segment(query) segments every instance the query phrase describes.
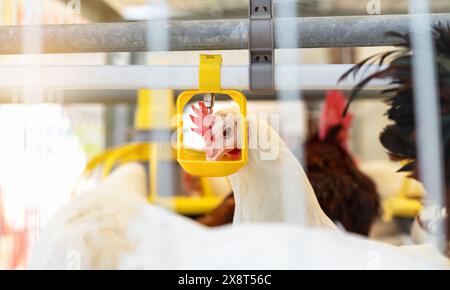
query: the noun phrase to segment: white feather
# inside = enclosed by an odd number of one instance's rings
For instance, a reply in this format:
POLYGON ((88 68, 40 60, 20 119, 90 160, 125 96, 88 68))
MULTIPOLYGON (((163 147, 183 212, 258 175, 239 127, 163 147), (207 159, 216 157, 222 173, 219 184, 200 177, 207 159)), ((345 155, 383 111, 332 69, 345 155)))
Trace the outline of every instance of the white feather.
POLYGON ((38 243, 32 253, 29 268, 34 269, 207 269, 439 269, 449 267, 447 260, 440 260, 431 255, 423 257, 416 254, 405 253, 401 249, 333 231, 296 226, 271 224, 245 225, 212 229, 205 228, 190 220, 149 204, 145 199, 145 170, 138 165, 130 164, 120 168, 112 175, 103 181, 99 187, 93 191, 77 198, 59 211, 44 230, 38 243))
MULTIPOLYGON (((248 163, 244 168, 229 177, 234 194, 236 203, 234 223, 259 222, 281 222, 285 221, 296 224, 303 224, 306 220, 306 225, 313 226, 320 226, 332 229, 338 229, 326 215, 321 208, 311 185, 302 167, 299 162, 275 130, 268 125, 265 121, 257 118, 248 118, 249 128, 249 146, 248 163), (269 149, 278 154, 267 154, 269 149), (291 182, 286 186, 282 186, 287 180, 291 182), (289 173, 283 170, 289 168, 289 173), (284 178, 286 174, 291 178, 284 178), (261 144, 265 140, 267 144, 261 144)), ((220 115, 237 114, 235 109, 216 112, 220 115)))

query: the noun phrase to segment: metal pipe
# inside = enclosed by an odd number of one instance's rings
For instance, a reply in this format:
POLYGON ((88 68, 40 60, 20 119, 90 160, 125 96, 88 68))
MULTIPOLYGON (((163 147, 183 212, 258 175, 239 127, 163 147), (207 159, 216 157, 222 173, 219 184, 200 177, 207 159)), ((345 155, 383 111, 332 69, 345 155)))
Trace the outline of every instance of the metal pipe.
MULTIPOLYGON (((165 43, 147 43, 147 29, 150 25, 145 22, 119 22, 115 23, 102 23, 63 25, 21 26, 0 26, 0 54, 41 53, 80 53, 140 51, 160 51, 166 49, 165 43), (42 35, 42 51, 35 51, 31 49, 23 49, 22 36, 25 31, 40 31, 42 35)), ((407 15, 383 15, 377 16, 320 17, 302 18, 280 18, 275 20, 275 48, 289 48, 352 47, 363 46, 384 46, 398 44, 398 39, 387 37, 383 33, 393 30, 408 33, 411 16, 407 15), (283 41, 282 29, 287 26, 296 26, 299 33, 296 41, 288 42, 283 41)), ((161 27, 162 32, 167 32, 170 51, 219 50, 248 49, 248 19, 231 19, 229 20, 178 21, 172 21, 161 23, 155 20, 152 26, 161 27)), ((432 22, 450 22, 450 14, 432 14, 432 22)))
MULTIPOLYGON (((278 97, 280 102, 280 106, 281 111, 279 123, 280 137, 291 140, 290 147, 295 157, 299 160, 301 164, 304 164, 304 148, 302 140, 307 115, 305 111, 306 107, 299 102, 295 106, 287 100, 302 100, 301 89, 306 85, 302 82, 298 82, 299 87, 297 91, 285 91, 279 92, 278 97)), ((304 226, 308 226, 307 207, 307 190, 308 184, 302 183, 298 190, 299 194, 297 199, 293 200, 290 195, 292 184, 298 184, 299 177, 298 171, 292 170, 291 165, 284 159, 278 168, 281 181, 280 191, 282 195, 283 222, 293 224, 304 226), (291 206, 294 201, 298 206, 291 206)), ((292 23, 287 23, 282 26, 275 26, 279 29, 277 33, 279 46, 301 46, 302 42, 298 36, 300 31, 298 26, 292 23)), ((296 3, 288 0, 280 0, 280 9, 275 13, 275 17, 284 17, 284 19, 294 19, 298 16, 296 7, 296 3)), ((292 63, 301 63, 300 51, 292 57, 292 63)), ((276 58, 273 64, 277 64, 276 58)))
MULTIPOLYGON (((409 0, 409 6, 412 19, 410 28, 412 49, 414 52, 412 56, 413 66, 414 109, 415 115, 415 131, 419 176, 427 191, 427 198, 439 205, 439 208, 445 204, 444 175, 445 168, 444 166, 441 127, 441 113, 437 75, 436 59, 432 31, 430 27, 431 20, 429 16, 429 5, 428 0, 409 0)), ((446 242, 446 229, 442 223, 438 221, 437 230, 437 237, 439 248, 443 250, 447 251, 448 247, 448 242, 446 242)))
MULTIPOLYGON (((30 103, 37 102, 70 104, 91 103, 111 104, 126 103, 135 103, 138 92, 138 89, 121 89, 117 90, 109 89, 47 89, 42 92, 42 98, 34 100, 25 97, 24 91, 20 89, 0 89, 0 104, 21 103, 27 102, 30 103)), ((310 90, 302 90, 302 99, 309 102, 323 101, 326 90, 320 89, 312 89, 310 90)), ((242 90, 249 101, 266 101, 279 100, 277 94, 273 95, 253 95, 247 90, 242 90)), ((376 100, 384 98, 384 96, 379 89, 364 89, 363 94, 357 100, 365 99, 376 100)), ((345 95, 350 95, 351 89, 342 90, 345 95)), ((217 96, 216 101, 226 100, 221 96, 217 96)), ((182 91, 175 91, 175 95, 179 95, 182 91)), ((287 90, 286 94, 291 93, 287 90)))
MULTIPOLYGON (((31 87, 53 89, 137 89, 141 88, 162 89, 170 88, 183 90, 198 88, 198 66, 153 66, 131 65, 129 66, 0 66, 0 88, 27 88, 31 87), (37 71, 39 72, 39 78, 29 77, 37 71)), ((347 64, 338 64, 334 65, 279 65, 275 67, 275 82, 277 90, 320 89, 349 89, 356 85, 357 81, 349 79, 337 85, 338 78, 353 65, 347 64)), ((222 66, 221 75, 223 88, 242 90, 247 90, 249 86, 248 73, 248 65, 240 66, 222 66)), ((369 89, 378 89, 389 85, 389 80, 376 80, 367 85, 369 89)), ((372 66, 356 77, 362 77, 377 70, 379 66, 372 66)))

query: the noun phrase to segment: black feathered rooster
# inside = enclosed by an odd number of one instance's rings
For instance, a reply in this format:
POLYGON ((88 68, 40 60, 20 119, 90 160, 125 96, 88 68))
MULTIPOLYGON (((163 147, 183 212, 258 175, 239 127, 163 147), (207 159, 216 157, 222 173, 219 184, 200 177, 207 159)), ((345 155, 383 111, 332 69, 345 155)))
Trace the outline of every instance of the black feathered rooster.
MULTIPOLYGON (((387 104, 390 106, 386 114, 393 123, 385 128, 380 135, 380 140, 392 159, 402 161, 406 164, 398 171, 405 171, 410 172, 412 177, 419 178, 416 156, 416 134, 414 108, 414 94, 412 72, 413 61, 411 56, 414 52, 411 47, 409 35, 395 32, 388 32, 387 35, 399 38, 402 42, 397 49, 369 57, 356 65, 342 76, 341 81, 350 75, 354 76, 366 65, 379 63, 380 69, 362 80, 354 88, 348 105, 370 81, 376 79, 390 79, 393 87, 382 92, 387 98, 387 104), (390 59, 388 67, 380 66, 390 59)), ((439 98, 441 108, 440 115, 444 155, 446 201, 447 213, 450 209, 450 25, 440 23, 432 27, 438 80, 439 98)), ((450 224, 447 219, 447 233, 450 234, 450 224)))

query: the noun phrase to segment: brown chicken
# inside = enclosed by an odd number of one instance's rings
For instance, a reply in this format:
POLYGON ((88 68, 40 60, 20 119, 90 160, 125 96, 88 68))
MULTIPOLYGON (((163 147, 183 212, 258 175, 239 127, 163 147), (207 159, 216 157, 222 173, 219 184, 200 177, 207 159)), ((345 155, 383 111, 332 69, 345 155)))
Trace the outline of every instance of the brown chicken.
POLYGON ((306 172, 322 208, 333 221, 342 225, 347 231, 367 236, 373 223, 377 218, 380 212, 380 198, 373 181, 359 170, 348 148, 347 142, 348 138, 348 131, 351 124, 352 117, 349 113, 344 117, 342 116, 346 103, 345 97, 338 91, 330 91, 327 95, 319 125, 319 131, 308 140, 305 147, 306 165, 306 172))
POLYGON ((233 193, 230 193, 219 206, 210 213, 201 217, 196 220, 205 226, 214 227, 229 224, 233 222, 234 210, 235 206, 235 202, 233 193))

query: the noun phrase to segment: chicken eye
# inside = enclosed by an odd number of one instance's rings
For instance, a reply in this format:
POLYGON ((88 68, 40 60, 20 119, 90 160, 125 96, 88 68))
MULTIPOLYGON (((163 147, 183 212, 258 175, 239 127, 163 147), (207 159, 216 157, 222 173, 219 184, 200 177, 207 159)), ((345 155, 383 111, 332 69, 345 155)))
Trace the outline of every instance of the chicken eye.
POLYGON ((228 127, 224 129, 223 132, 223 136, 226 138, 230 137, 232 135, 232 131, 231 128, 228 127))

